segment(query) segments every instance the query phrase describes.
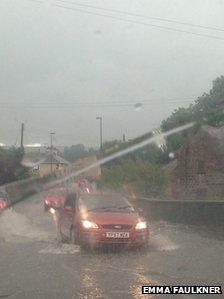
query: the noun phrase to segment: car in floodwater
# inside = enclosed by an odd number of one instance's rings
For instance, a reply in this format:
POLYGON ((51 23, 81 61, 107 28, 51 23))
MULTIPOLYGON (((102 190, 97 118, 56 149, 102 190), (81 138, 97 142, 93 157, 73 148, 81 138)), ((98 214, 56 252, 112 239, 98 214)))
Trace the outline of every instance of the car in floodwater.
POLYGON ((87 194, 92 193, 93 189, 92 185, 89 180, 82 178, 83 179, 79 179, 75 180, 75 186, 77 186, 79 190, 80 193, 83 194, 87 194))
POLYGON ((0 212, 2 211, 11 205, 11 204, 8 194, 4 192, 0 192, 0 212))
POLYGON ((97 247, 108 244, 119 244, 123 245, 145 247, 148 245, 149 233, 149 229, 147 221, 142 217, 138 210, 132 206, 126 198, 116 195, 104 195, 83 194, 79 196, 76 194, 71 194, 67 196, 64 206, 58 210, 58 230, 62 241, 70 241, 71 243, 80 245, 83 247, 97 247))
POLYGON ((67 192, 68 191, 64 188, 54 188, 56 189, 52 189, 45 192, 44 199, 44 210, 47 211, 52 208, 56 208, 55 209, 60 207, 63 206, 64 203, 66 198, 67 192))

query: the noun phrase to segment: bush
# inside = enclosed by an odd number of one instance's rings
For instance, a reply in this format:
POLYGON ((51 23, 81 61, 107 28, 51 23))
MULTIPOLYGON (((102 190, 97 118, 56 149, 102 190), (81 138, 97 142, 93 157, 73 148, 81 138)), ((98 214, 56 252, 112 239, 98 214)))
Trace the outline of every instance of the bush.
POLYGON ((126 161, 121 164, 108 167, 104 167, 102 171, 102 184, 107 187, 115 189, 121 189, 125 185, 132 185, 135 190, 141 195, 154 196, 162 196, 166 189, 169 179, 168 173, 167 173, 165 168, 159 165, 154 165, 147 162, 139 161, 135 162, 131 160, 130 161, 126 161))
POLYGON ((12 147, 8 149, 0 148, 0 185, 8 183, 22 179, 29 177, 28 170, 20 164, 23 157, 23 151, 20 149, 13 147, 12 147))

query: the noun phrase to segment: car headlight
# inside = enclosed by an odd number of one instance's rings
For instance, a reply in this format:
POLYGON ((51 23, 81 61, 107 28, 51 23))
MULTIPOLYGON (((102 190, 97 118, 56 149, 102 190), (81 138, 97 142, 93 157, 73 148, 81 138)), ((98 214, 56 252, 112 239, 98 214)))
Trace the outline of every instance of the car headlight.
POLYGON ((56 213, 55 209, 51 208, 50 208, 49 212, 54 215, 56 213))
POLYGON ((147 222, 145 221, 139 221, 136 225, 135 229, 137 230, 146 229, 147 227, 147 222))
POLYGON ((91 221, 87 220, 82 220, 82 224, 84 228, 89 229, 98 229, 99 228, 98 225, 91 221))

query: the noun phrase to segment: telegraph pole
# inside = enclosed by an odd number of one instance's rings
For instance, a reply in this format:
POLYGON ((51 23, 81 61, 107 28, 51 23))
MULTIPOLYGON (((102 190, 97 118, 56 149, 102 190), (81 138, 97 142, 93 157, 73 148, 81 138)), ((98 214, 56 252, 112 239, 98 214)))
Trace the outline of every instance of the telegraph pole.
POLYGON ((20 147, 23 152, 24 149, 23 141, 24 139, 24 131, 25 127, 23 122, 21 125, 21 143, 20 147))
POLYGON ((50 150, 51 164, 51 175, 53 172, 53 135, 56 133, 52 132, 50 134, 50 150))
POLYGON ((100 116, 96 117, 97 120, 100 120, 100 150, 102 151, 103 146, 103 142, 102 129, 102 117, 98 117, 100 116))

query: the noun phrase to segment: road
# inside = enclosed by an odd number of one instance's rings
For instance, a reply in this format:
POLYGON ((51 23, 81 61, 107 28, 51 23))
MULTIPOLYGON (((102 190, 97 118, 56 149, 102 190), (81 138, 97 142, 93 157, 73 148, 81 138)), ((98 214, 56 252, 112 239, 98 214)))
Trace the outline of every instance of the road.
MULTIPOLYGON (((58 243, 55 223, 52 215, 43 211, 42 193, 31 197, 24 201, 17 204, 10 210, 5 211, 0 217, 0 297, 6 297, 14 299, 37 298, 54 298, 58 299, 67 298, 126 298, 142 298, 139 287, 143 284, 182 285, 210 285, 214 284, 221 285, 224 281, 224 238, 219 238, 207 233, 205 229, 196 229, 184 226, 173 225, 163 222, 151 223, 151 246, 146 252, 136 250, 112 251, 82 252, 78 246, 58 243)), ((159 298, 197 298, 192 295, 172 296, 156 297, 159 298)), ((222 298, 219 295, 207 297, 222 298)), ((145 298, 156 298, 149 296, 145 298)))

